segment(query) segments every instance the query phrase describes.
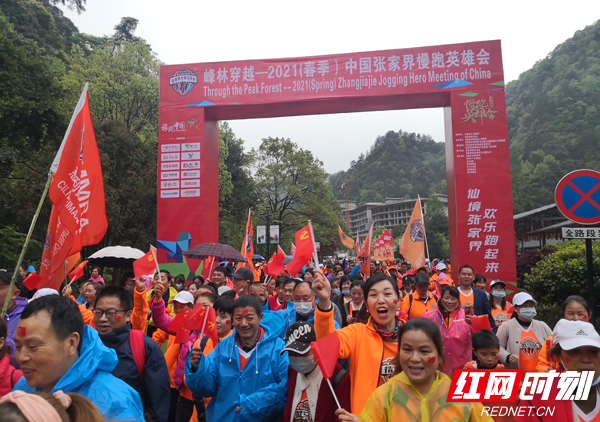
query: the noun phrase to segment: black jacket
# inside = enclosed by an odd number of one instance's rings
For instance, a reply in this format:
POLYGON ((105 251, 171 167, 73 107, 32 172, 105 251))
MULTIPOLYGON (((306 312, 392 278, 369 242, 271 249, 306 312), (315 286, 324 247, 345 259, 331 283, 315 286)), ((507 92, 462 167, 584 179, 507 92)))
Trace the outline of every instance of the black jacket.
POLYGON ((111 374, 127 383, 140 394, 145 413, 150 417, 152 422, 167 422, 169 413, 170 399, 170 379, 164 355, 161 349, 155 341, 144 335, 146 365, 144 369, 144 383, 140 378, 131 349, 130 336, 131 326, 128 322, 124 327, 104 335, 99 336, 104 345, 116 351, 119 362, 111 374))
POLYGON ((340 293, 340 294, 334 297, 331 301, 335 304, 336 304, 340 312, 342 320, 342 324, 341 326, 342 328, 347 326, 348 325, 347 318, 347 309, 344 303, 344 295, 340 293))

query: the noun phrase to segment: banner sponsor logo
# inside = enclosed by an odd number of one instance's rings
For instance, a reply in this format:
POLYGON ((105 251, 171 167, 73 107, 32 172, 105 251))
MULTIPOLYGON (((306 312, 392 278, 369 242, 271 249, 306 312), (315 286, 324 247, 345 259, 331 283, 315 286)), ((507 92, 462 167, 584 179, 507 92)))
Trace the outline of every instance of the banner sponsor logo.
POLYGON ((182 152, 181 155, 181 160, 199 160, 200 158, 200 152, 182 152))
POLYGON ((173 190, 161 190, 160 194, 161 198, 178 198, 179 196, 179 190, 177 189, 173 190))
POLYGON ((161 145, 161 152, 165 153, 170 152, 179 152, 180 150, 180 144, 178 143, 176 144, 165 144, 161 145))
POLYGON ((194 179, 196 180, 182 180, 181 183, 181 187, 184 188, 191 188, 200 187, 200 180, 198 179, 194 179))
POLYGON ((169 83, 175 92, 182 96, 183 96, 190 92, 193 88, 198 82, 198 78, 196 74, 190 70, 184 67, 176 71, 171 75, 169 79, 169 83))
POLYGON ((184 179, 195 178, 199 178, 200 176, 200 171, 198 170, 194 170, 190 171, 182 171, 181 174, 181 178, 184 179))
POLYGON ((168 189, 179 188, 179 180, 175 180, 171 181, 161 181, 161 189, 168 189))
POLYGON ((411 223, 410 235, 410 239, 414 242, 423 242, 424 238, 423 229, 423 222, 419 219, 416 220, 411 223))
POLYGON ((180 154, 178 153, 164 153, 162 154, 161 155, 161 161, 179 161, 180 159, 180 154))
POLYGON ((181 146, 181 151, 200 151, 200 143, 198 142, 196 143, 182 143, 181 146))
POLYGON ((161 172, 161 179, 166 180, 164 179, 170 180, 175 179, 179 179, 179 171, 172 171, 170 172, 161 172))
POLYGON ((181 197, 199 197, 200 195, 200 190, 199 188, 197 189, 185 189, 181 191, 181 197))
POLYGON ((186 170, 199 169, 200 167, 200 161, 185 161, 181 163, 181 166, 182 170, 186 170))
POLYGON ((179 170, 180 166, 180 163, 178 162, 167 162, 165 163, 161 163, 161 170, 179 170))

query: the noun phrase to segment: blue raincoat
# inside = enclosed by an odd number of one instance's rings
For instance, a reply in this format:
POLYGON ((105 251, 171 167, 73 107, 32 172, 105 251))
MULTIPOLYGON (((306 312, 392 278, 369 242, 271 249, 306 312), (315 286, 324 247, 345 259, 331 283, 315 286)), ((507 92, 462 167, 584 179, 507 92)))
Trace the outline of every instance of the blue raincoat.
POLYGON ((193 373, 189 358, 186 360, 185 373, 187 386, 194 394, 204 397, 212 397, 206 411, 206 418, 208 422, 278 421, 285 407, 287 398, 288 359, 287 353, 281 354, 285 344, 279 335, 284 322, 282 316, 274 312, 263 313, 263 319, 260 325, 265 331, 263 338, 259 341, 248 360, 243 372, 240 369, 239 351, 235 333, 221 340, 216 348, 207 356, 202 356, 197 371, 193 373), (238 406, 242 407, 240 413, 235 413, 238 406))
MULTIPOLYGON (((79 358, 53 388, 52 393, 61 390, 65 392, 76 392, 90 399, 97 407, 100 412, 107 420, 120 421, 144 421, 143 409, 139 394, 123 381, 113 376, 110 372, 117 366, 118 360, 115 351, 105 346, 101 341, 97 331, 89 326, 85 325, 82 340, 82 345, 79 358)), ((20 390, 30 393, 42 390, 31 387, 27 384, 25 377, 22 377, 12 391, 20 390)))

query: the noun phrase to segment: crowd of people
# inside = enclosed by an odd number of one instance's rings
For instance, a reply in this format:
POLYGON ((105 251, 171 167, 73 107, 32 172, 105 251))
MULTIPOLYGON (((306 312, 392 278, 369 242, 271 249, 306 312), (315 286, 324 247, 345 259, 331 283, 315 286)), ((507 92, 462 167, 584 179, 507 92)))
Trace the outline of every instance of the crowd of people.
MULTIPOLYGON (((148 421, 165 422, 270 421, 295 422, 358 421, 545 421, 544 416, 491 417, 480 402, 447 402, 452 375, 456 369, 524 369, 524 373, 556 371, 595 371, 593 387, 588 399, 551 403, 565 422, 600 421, 600 337, 589 320, 593 311, 580 296, 568 296, 562 306, 562 319, 552 328, 536 317, 536 300, 523 290, 507 300, 506 281, 487 280, 467 264, 459 267, 457 280, 452 280, 450 261, 437 260, 421 268, 412 268, 405 262, 370 262, 368 278, 359 262, 333 260, 316 268, 307 265, 299 274, 272 277, 243 266, 236 268, 223 262, 206 277, 173 276, 167 271, 136 278, 128 272, 116 283, 105 283, 100 268, 94 268, 90 278, 78 283, 78 298, 69 284, 59 291, 50 289, 28 290, 22 280, 31 269, 24 267, 8 300, 8 313, 0 322, 0 421, 148 421), (196 330, 181 342, 173 322, 198 306, 214 308, 217 341, 196 330), (340 343, 332 378, 324 378, 311 344, 330 335, 340 343), (474 329, 474 318, 488 322, 488 329, 474 329)), ((13 271, 0 269, 0 304, 5 302, 13 271)), ((540 406, 537 397, 511 406, 540 406)))

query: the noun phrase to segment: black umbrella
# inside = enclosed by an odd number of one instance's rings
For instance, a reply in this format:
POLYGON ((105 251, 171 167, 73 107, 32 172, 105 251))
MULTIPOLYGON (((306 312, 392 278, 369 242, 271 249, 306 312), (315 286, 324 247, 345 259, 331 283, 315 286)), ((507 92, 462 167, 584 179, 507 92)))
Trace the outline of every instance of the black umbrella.
POLYGON ((205 259, 210 257, 214 257, 220 261, 235 262, 247 262, 245 258, 236 250, 231 246, 218 243, 204 243, 195 246, 182 254, 185 256, 194 259, 205 259))

